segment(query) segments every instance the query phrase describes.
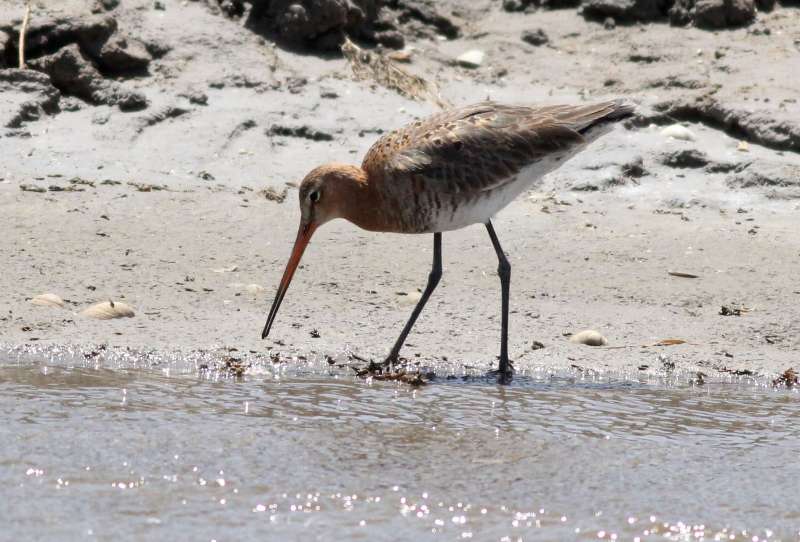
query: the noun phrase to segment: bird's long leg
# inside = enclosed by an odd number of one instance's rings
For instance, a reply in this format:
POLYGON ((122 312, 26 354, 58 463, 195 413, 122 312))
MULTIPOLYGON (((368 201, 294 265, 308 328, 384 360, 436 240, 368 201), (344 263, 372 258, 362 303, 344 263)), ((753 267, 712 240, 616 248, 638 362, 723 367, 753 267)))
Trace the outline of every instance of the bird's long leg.
POLYGON ((501 286, 501 302, 502 306, 501 335, 501 346, 499 366, 497 373, 500 383, 508 383, 511 379, 513 372, 513 367, 508 358, 508 327, 511 266, 507 259, 499 242, 491 221, 486 221, 486 227, 492 243, 498 258, 498 274, 500 278, 501 286))
POLYGON ((433 259, 432 268, 428 278, 428 282, 424 291, 387 358, 379 367, 392 366, 398 359, 399 353, 409 333, 429 298, 441 279, 442 273, 442 237, 441 233, 434 233, 433 259))

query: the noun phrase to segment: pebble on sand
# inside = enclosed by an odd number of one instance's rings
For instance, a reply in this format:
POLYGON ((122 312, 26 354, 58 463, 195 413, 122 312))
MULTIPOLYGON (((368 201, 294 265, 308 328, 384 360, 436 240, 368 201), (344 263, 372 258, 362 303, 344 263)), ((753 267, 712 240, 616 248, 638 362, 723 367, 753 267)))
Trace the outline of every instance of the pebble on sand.
POLYGON ((680 140, 689 141, 694 141, 696 138, 695 134, 687 128, 679 124, 673 124, 663 129, 660 133, 664 136, 669 137, 680 140))
POLYGON ((105 320, 126 317, 133 317, 135 314, 132 307, 124 303, 110 300, 109 301, 101 302, 84 309, 80 314, 87 317, 105 320))
POLYGON ((66 305, 63 299, 57 295, 52 293, 45 293, 36 296, 31 299, 32 304, 40 306, 55 307, 63 308, 66 305))
POLYGON ((470 68, 475 68, 480 67, 483 62, 485 55, 483 51, 477 49, 473 49, 468 51, 457 57, 457 63, 462 66, 470 68))
POLYGON ((607 339, 597 331, 593 330, 584 330, 570 336, 570 341, 574 343, 587 345, 590 346, 603 346, 608 343, 607 339))
POLYGON ((547 44, 549 42, 549 38, 543 29, 539 28, 534 30, 527 30, 523 31, 521 35, 521 39, 527 43, 534 46, 539 46, 547 44))

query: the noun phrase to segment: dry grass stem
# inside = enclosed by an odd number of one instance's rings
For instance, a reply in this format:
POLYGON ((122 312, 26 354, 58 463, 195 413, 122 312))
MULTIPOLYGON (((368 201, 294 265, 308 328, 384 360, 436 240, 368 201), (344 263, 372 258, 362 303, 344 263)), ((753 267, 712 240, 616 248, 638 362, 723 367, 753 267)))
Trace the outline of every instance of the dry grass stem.
POLYGON ((421 77, 409 73, 395 64, 389 57, 377 52, 372 52, 362 49, 347 38, 340 49, 350 65, 356 80, 370 80, 380 85, 395 91, 404 96, 419 101, 429 101, 444 110, 452 107, 450 103, 441 97, 437 85, 421 77))
POLYGON ((26 1, 26 8, 20 31, 19 40, 19 47, 18 51, 19 59, 19 69, 26 69, 25 58, 25 42, 28 25, 30 17, 31 7, 30 0, 26 1))

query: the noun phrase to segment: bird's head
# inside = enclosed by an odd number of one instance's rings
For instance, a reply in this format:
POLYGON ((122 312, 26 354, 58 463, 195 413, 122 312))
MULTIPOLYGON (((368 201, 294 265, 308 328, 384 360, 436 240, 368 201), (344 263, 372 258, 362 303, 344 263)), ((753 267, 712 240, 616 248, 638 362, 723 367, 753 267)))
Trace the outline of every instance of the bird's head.
POLYGON ((316 167, 307 174, 301 183, 299 189, 299 201, 301 213, 301 226, 306 225, 313 229, 333 219, 343 217, 344 206, 342 199, 346 193, 344 186, 358 176, 361 170, 354 166, 333 163, 316 167))
POLYGON ((354 189, 366 183, 366 175, 360 167, 342 164, 332 163, 313 168, 304 178, 299 187, 300 223, 298 233, 288 262, 262 333, 262 339, 267 336, 296 269, 299 264, 305 249, 317 228, 328 221, 338 218, 349 218, 348 209, 352 208, 354 189))

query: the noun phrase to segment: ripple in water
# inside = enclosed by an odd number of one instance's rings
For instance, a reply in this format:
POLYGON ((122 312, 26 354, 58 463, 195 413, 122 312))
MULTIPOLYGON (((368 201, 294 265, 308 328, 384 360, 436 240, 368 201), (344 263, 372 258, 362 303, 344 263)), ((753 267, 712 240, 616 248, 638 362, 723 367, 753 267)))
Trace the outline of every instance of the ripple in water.
POLYGON ((0 485, 4 539, 167 538, 233 540, 246 538, 392 540, 399 538, 431 540, 795 540, 800 538, 800 502, 797 498, 800 398, 795 391, 778 391, 751 383, 674 386, 628 379, 589 378, 543 372, 518 378, 515 387, 498 387, 478 378, 444 380, 416 390, 393 383, 368 383, 322 367, 262 366, 242 380, 205 374, 197 368, 208 360, 201 353, 193 360, 162 354, 102 363, 68 354, 37 361, 30 353, 0 365, 0 485))

